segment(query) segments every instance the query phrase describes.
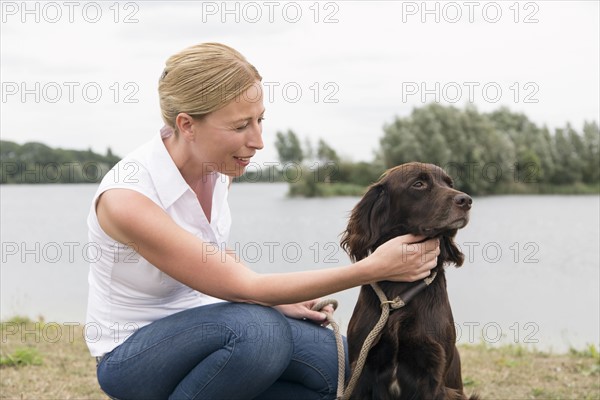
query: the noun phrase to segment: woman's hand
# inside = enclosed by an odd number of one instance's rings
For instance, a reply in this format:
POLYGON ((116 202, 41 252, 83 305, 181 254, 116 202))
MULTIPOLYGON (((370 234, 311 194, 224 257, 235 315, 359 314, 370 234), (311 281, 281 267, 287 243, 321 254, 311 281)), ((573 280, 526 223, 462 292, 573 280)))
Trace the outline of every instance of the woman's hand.
POLYGON ((421 242, 425 237, 408 234, 391 239, 380 246, 368 257, 372 268, 376 269, 377 280, 383 280, 411 282, 426 278, 437 263, 437 257, 440 252, 438 239, 431 239, 421 242))
POLYGON ((333 313, 335 309, 330 305, 325 306, 322 311, 313 311, 312 307, 322 299, 317 299, 308 301, 294 304, 277 305, 273 307, 288 317, 296 319, 305 319, 314 322, 323 326, 327 326, 328 324, 327 318, 324 312, 333 313))

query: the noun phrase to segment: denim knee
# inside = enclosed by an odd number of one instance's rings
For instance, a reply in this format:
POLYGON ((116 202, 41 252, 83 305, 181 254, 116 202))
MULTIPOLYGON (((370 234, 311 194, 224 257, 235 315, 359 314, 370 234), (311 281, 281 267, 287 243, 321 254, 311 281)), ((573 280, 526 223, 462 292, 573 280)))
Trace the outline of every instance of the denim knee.
POLYGON ((249 369, 265 372, 269 371, 278 377, 287 367, 291 360, 294 347, 291 328, 288 319, 278 311, 270 307, 248 304, 238 304, 230 309, 237 315, 235 329, 238 345, 246 345, 248 348, 245 353, 249 369))
POLYGON ((240 395, 240 386, 247 395, 258 394, 274 383, 288 366, 292 357, 293 345, 290 324, 284 316, 273 308, 249 304, 219 303, 187 310, 164 318, 142 328, 103 359, 98 368, 98 380, 103 390, 117 398, 197 398, 233 398, 240 395))

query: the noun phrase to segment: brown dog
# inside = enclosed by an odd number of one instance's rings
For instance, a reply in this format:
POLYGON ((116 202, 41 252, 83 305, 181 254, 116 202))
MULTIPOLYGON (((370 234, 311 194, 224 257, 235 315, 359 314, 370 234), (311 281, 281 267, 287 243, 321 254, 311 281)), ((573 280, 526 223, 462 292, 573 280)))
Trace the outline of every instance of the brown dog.
MULTIPOLYGON (((453 189, 453 181, 442 169, 432 164, 407 163, 388 170, 379 181, 372 185, 353 210, 342 240, 342 246, 353 260, 363 259, 381 244, 393 237, 410 233, 440 239, 440 253, 435 271, 437 275, 434 281, 402 308, 392 311, 382 334, 369 353, 362 374, 350 399, 450 400, 467 398, 463 392, 459 354, 455 345, 456 337, 453 317, 447 294, 444 264, 451 263, 461 266, 465 257, 454 243, 456 232, 468 223, 472 199, 466 194, 453 189)), ((354 367, 364 340, 379 319, 381 311, 380 301, 369 285, 363 286, 349 324, 348 335, 350 364, 354 367)), ((386 281, 379 283, 389 300, 402 295, 420 282, 407 283, 386 281)))

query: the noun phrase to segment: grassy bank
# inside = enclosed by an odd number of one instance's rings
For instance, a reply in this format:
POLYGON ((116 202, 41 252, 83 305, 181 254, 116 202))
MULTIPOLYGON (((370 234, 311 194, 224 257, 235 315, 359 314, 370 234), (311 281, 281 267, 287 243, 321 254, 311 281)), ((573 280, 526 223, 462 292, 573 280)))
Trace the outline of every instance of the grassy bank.
MULTIPOLYGON (((14 319, 1 324, 0 399, 107 399, 98 388, 95 376, 95 361, 90 357, 83 339, 82 325, 59 325, 54 323, 34 322, 21 319, 14 319)), ((572 351, 567 354, 552 354, 529 350, 516 346, 493 348, 483 345, 460 346, 463 365, 463 379, 467 393, 477 392, 485 399, 600 399, 600 357, 594 345, 583 351, 572 351)))

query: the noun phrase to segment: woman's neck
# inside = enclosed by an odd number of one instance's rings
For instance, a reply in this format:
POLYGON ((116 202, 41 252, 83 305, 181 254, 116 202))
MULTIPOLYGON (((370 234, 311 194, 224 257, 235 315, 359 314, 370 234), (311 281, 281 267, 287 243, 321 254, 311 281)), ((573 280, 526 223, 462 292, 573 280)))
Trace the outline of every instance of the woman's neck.
POLYGON ((174 134, 162 139, 167 150, 185 181, 192 187, 193 187, 199 183, 197 182, 208 179, 206 177, 213 174, 213 169, 207 168, 212 165, 210 162, 206 162, 195 160, 188 147, 178 135, 174 134))
POLYGON ((206 170, 201 166, 206 165, 210 165, 210 163, 199 162, 193 159, 192 154, 188 151, 186 146, 176 134, 173 134, 163 138, 164 145, 183 178, 190 187, 195 193, 208 221, 211 222, 212 198, 217 174, 211 170, 206 170))

